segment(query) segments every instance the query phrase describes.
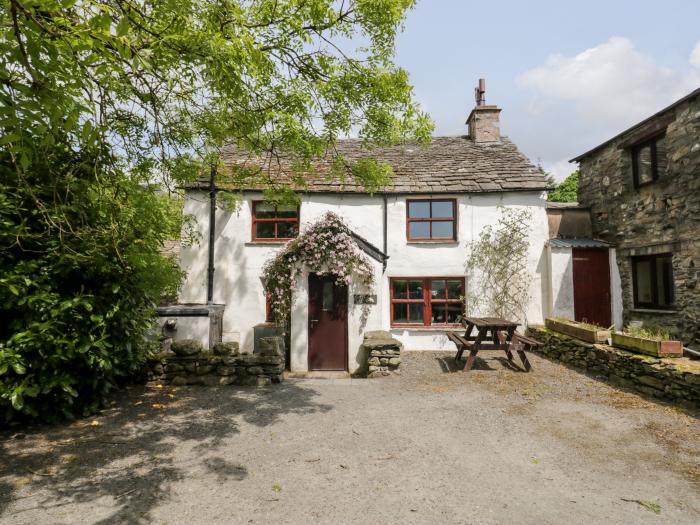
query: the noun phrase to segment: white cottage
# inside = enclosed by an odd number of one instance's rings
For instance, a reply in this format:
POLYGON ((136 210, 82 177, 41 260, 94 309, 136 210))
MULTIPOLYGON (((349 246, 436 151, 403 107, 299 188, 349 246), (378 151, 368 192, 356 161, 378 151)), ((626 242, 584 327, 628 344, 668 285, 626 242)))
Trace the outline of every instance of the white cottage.
MULTIPOLYGON (((373 264, 376 284, 370 293, 360 285, 351 282, 348 289, 332 284, 332 280, 303 272, 292 295, 290 370, 294 371, 327 370, 355 371, 360 365, 357 354, 366 330, 387 330, 403 343, 406 350, 453 349, 445 334, 449 330, 458 330, 457 317, 465 309, 460 297, 481 293, 479 282, 465 282, 468 245, 486 225, 494 223, 499 215, 498 206, 528 208, 532 215, 531 246, 527 261, 531 282, 531 301, 527 309, 527 322, 543 322, 548 283, 545 244, 548 238, 545 178, 511 141, 500 135, 498 107, 480 104, 468 116, 469 135, 434 138, 429 146, 395 146, 365 151, 357 140, 340 140, 336 148, 347 160, 370 156, 389 163, 395 172, 392 185, 370 196, 358 185, 330 179, 324 174, 324 163, 320 161, 318 173, 309 178, 298 209, 276 209, 264 203, 261 188, 244 187, 242 204, 235 213, 216 208, 212 265, 209 259, 210 192, 206 182, 188 188, 184 213, 194 215, 204 243, 181 250, 181 265, 188 274, 181 293, 181 303, 223 304, 222 340, 239 341, 242 349, 254 348, 254 327, 268 320, 265 291, 260 277, 264 263, 306 224, 312 223, 331 210, 341 217, 373 264), (337 301, 347 305, 342 316, 328 314, 334 294, 343 294, 337 301), (212 297, 207 298, 208 280, 211 284, 212 297)), ((225 156, 228 165, 239 166, 259 162, 230 147, 225 156)))

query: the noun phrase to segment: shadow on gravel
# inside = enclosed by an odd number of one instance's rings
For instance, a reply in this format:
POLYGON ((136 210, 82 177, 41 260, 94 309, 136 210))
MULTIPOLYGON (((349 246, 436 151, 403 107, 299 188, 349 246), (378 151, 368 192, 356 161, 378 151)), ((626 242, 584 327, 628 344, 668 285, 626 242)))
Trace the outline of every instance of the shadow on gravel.
MULTIPOLYGON (((494 371, 499 370, 493 367, 488 363, 498 362, 503 368, 511 370, 515 372, 525 372, 525 370, 510 362, 504 357, 493 357, 489 356, 488 361, 477 356, 471 370, 494 371)), ((443 373, 450 373, 463 371, 466 365, 466 359, 463 359, 457 362, 454 357, 445 357, 441 356, 434 359, 438 362, 443 373)))
POLYGON ((246 479, 248 469, 231 458, 236 452, 225 446, 226 439, 238 433, 241 421, 258 426, 274 425, 284 414, 304 414, 329 411, 331 406, 314 402, 317 393, 312 389, 284 383, 263 389, 232 387, 208 388, 204 387, 162 388, 138 386, 119 392, 110 408, 91 418, 62 426, 46 426, 29 429, 22 433, 0 432, 0 519, 19 520, 24 512, 37 509, 48 510, 70 504, 88 503, 113 508, 110 516, 96 523, 145 523, 150 521, 149 511, 169 498, 170 485, 197 471, 215 475, 218 482, 246 479), (24 500, 12 513, 7 513, 9 502, 24 500), (193 448, 184 458, 177 456, 184 446, 193 448))

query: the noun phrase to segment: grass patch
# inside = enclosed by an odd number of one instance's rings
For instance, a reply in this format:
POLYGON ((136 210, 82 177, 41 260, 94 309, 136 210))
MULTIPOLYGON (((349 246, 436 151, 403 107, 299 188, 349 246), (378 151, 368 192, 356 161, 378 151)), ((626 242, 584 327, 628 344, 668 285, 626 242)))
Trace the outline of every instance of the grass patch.
POLYGON ((576 321, 569 319, 561 317, 555 317, 551 318, 558 322, 574 325, 593 330, 608 329, 594 323, 576 321))
POLYGON ((646 324, 648 325, 629 325, 625 328, 623 333, 633 336, 658 341, 673 340, 672 331, 668 328, 658 325, 646 324))

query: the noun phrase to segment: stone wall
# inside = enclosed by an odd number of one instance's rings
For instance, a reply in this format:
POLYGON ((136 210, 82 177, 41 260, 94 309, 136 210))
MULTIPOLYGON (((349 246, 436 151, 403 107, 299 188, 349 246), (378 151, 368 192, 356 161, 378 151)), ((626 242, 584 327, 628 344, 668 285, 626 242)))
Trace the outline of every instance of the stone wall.
POLYGON ((184 340, 172 342, 169 349, 162 352, 148 364, 148 380, 159 381, 175 385, 203 385, 207 386, 230 385, 248 385, 261 386, 282 382, 284 369, 284 343, 281 337, 261 338, 261 353, 240 353, 238 342, 218 343, 210 350, 205 349, 198 340, 184 340))
POLYGON ((368 378, 387 376, 399 371, 401 360, 400 356, 403 346, 401 342, 393 338, 389 332, 383 331, 370 331, 365 334, 362 346, 362 350, 366 356, 366 365, 365 370, 368 378))
POLYGON ((688 407, 700 407, 700 363, 694 363, 686 359, 659 359, 639 354, 635 354, 612 346, 587 343, 538 326, 530 326, 528 332, 544 345, 534 350, 550 359, 563 362, 577 369, 593 373, 597 376, 601 376, 613 384, 626 387, 652 397, 671 401, 688 407))
POLYGON ((687 345, 700 347, 700 243, 697 239, 700 225, 700 97, 696 96, 655 117, 581 159, 578 198, 581 205, 590 207, 594 237, 606 240, 616 246, 623 298, 623 320, 625 324, 635 321, 649 322, 675 329, 675 335, 687 345), (673 253, 675 308, 673 312, 634 310, 631 255, 673 253), (665 128, 668 156, 668 168, 654 183, 638 188, 633 187, 632 156, 628 146, 641 138, 665 128))

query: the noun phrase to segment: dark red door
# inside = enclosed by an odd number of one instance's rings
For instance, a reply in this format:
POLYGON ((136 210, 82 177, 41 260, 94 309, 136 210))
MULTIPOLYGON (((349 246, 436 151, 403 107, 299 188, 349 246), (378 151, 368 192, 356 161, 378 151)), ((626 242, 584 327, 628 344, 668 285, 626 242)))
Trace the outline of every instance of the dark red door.
POLYGON ((347 370, 347 285, 336 285, 334 277, 309 274, 309 331, 308 364, 309 370, 342 371, 347 370))
POLYGON ((607 249, 588 249, 581 248, 572 250, 573 264, 574 302, 575 320, 587 322, 608 328, 611 324, 610 279, 609 256, 607 249))

